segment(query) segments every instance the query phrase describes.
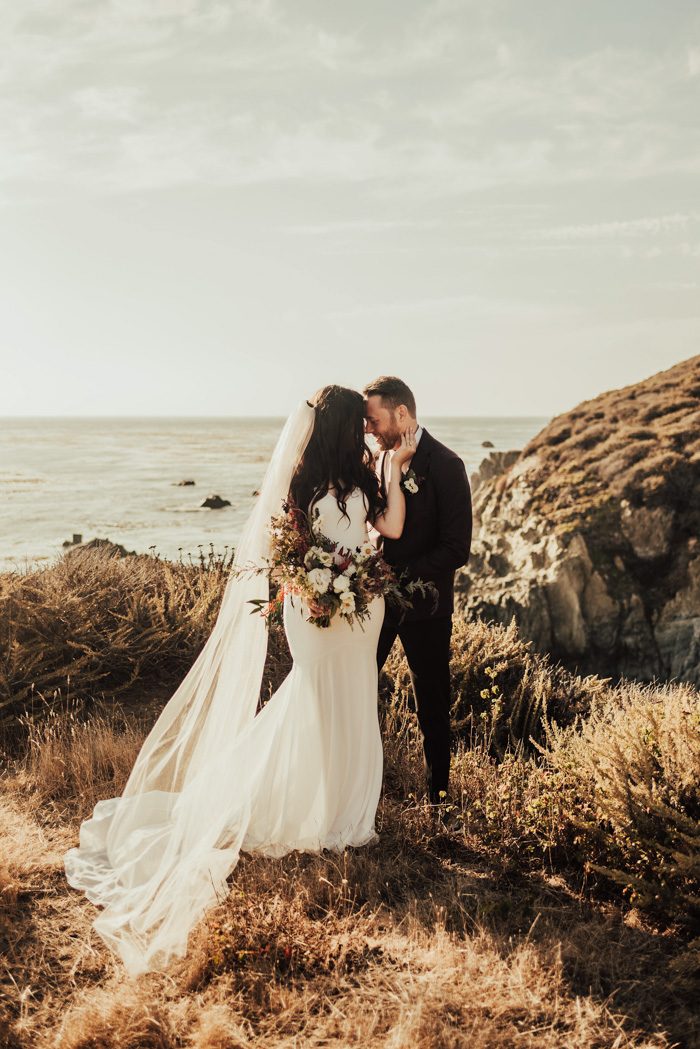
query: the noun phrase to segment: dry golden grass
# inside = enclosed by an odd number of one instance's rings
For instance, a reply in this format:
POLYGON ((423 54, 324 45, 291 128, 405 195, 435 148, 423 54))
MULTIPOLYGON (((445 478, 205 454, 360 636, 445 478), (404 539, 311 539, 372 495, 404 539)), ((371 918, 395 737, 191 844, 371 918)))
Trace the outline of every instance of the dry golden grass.
POLYGON ((570 810, 569 822, 577 831, 591 869, 604 874, 620 885, 633 903, 700 927, 700 702, 696 690, 687 684, 645 688, 628 682, 616 690, 616 702, 601 705, 575 730, 564 731, 554 725, 548 730, 548 757, 563 809, 570 810))
POLYGON ((14 720, 15 715, 31 705, 35 693, 48 697, 58 689, 63 695, 94 696, 101 688, 112 695, 129 689, 137 680, 141 688, 164 677, 170 680, 186 669, 201 648, 211 630, 223 592, 226 566, 215 558, 197 566, 174 563, 148 556, 119 557, 102 548, 85 548, 69 552, 51 566, 35 571, 0 574, 0 622, 4 625, 0 657, 0 723, 14 720))
MULTIPOLYGON (((453 625, 451 671, 453 694, 452 724, 456 734, 472 742, 488 735, 493 752, 502 757, 508 748, 527 751, 531 748, 531 738, 542 739, 542 718, 555 719, 559 725, 569 725, 608 692, 608 680, 593 675, 584 677, 575 675, 559 665, 553 665, 548 656, 532 651, 530 642, 522 641, 514 621, 508 627, 455 616, 453 625)), ((386 700, 400 703, 409 700, 411 691, 408 667, 398 644, 386 664, 383 693, 386 700)))
POLYGON ((139 721, 117 710, 109 715, 93 714, 87 722, 69 710, 50 713, 45 719, 27 723, 28 750, 24 768, 31 778, 31 802, 39 807, 49 804, 63 805, 84 815, 90 813, 99 798, 120 794, 146 734, 146 726, 140 727, 139 721))
POLYGON ((415 727, 398 712, 387 711, 384 728, 388 784, 378 812, 379 842, 367 848, 320 856, 293 854, 278 861, 244 855, 231 880, 231 894, 194 929, 187 956, 163 973, 130 980, 90 927, 95 908, 65 884, 60 860, 93 799, 119 790, 138 745, 138 733, 124 732, 125 713, 116 713, 109 744, 110 718, 103 713, 82 724, 77 748, 74 721, 69 714, 30 734, 25 750, 15 754, 2 780, 0 846, 10 862, 0 881, 2 954, 0 984, 4 997, 5 1045, 89 1049, 192 1046, 412 1046, 656 1047, 691 1043, 696 1031, 688 972, 673 970, 683 945, 645 921, 637 909, 623 914, 613 903, 591 898, 574 879, 557 876, 537 852, 518 854, 528 839, 519 817, 524 802, 543 796, 536 764, 509 756, 500 765, 483 745, 457 751, 454 778, 460 817, 448 831, 419 799, 421 761, 415 727), (57 778, 39 752, 44 737, 65 771, 57 778), (78 770, 91 786, 88 793, 70 791, 81 783, 78 770))
MULTIPOLYGON (((231 878, 231 894, 194 929, 188 954, 166 973, 129 980, 91 927, 96 909, 65 882, 61 858, 99 798, 120 794, 143 737, 170 693, 167 673, 173 628, 192 661, 218 607, 224 576, 147 559, 114 561, 97 551, 78 570, 65 564, 1 584, 14 603, 9 680, 31 681, 44 644, 58 694, 47 694, 5 733, 0 790, 0 1044, 20 1049, 119 1049, 252 1046, 507 1047, 656 1047, 697 1045, 697 947, 690 927, 698 879, 698 695, 686 687, 644 688, 573 676, 531 652, 514 630, 456 620, 454 638, 455 721, 461 738, 454 757, 453 795, 444 824, 422 800, 422 759, 404 661, 395 649, 383 680, 384 791, 378 814, 379 843, 340 855, 291 855, 276 861, 245 855, 231 878), (70 702, 64 698, 70 652, 104 687, 101 696, 72 676, 70 702), (108 634, 115 607, 133 609, 114 652, 108 634), (546 737, 545 753, 520 746, 530 735, 546 737), (65 600, 75 580, 87 606, 65 600), (125 688, 138 663, 142 670, 134 688, 125 688), (538 722, 544 713, 554 719, 545 733, 538 722), (130 663, 128 636, 139 654, 130 663), (126 587, 119 605, 114 587, 126 587), (41 625, 47 607, 51 631, 41 625), (77 628, 72 649, 66 631, 77 628)), ((283 636, 277 631, 271 640, 263 697, 269 695, 290 667, 283 636)))

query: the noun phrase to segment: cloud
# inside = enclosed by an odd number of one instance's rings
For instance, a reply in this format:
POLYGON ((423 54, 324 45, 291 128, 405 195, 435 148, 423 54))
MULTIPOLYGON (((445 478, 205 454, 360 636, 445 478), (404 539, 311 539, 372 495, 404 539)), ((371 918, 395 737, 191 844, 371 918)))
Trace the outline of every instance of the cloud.
POLYGON ((135 122, 139 113, 139 103, 143 95, 142 90, 136 87, 122 85, 107 87, 89 87, 78 90, 72 95, 78 110, 82 116, 99 120, 135 122))
POLYGON ((562 304, 541 303, 530 300, 470 294, 460 295, 437 296, 364 304, 345 309, 329 311, 324 315, 333 320, 349 320, 392 316, 408 318, 421 315, 432 318, 451 312, 458 312, 470 318, 478 318, 535 320, 552 319, 557 316, 572 317, 573 307, 562 304))
POLYGON ((361 235, 370 234, 383 234, 388 231, 407 230, 421 230, 436 229, 439 224, 435 219, 418 220, 406 219, 368 219, 353 219, 312 224, 289 225, 282 227, 282 231, 294 235, 315 237, 339 234, 361 235))
POLYGON ((111 0, 64 0, 48 6, 41 0, 27 0, 19 8, 8 5, 0 12, 0 31, 4 39, 0 133, 0 169, 12 178, 45 186, 71 185, 98 194, 178 186, 286 183, 371 184, 377 198, 441 200, 491 188, 568 185, 596 178, 616 182, 700 171, 700 140, 691 91, 682 91, 678 61, 694 70, 698 49, 688 49, 679 23, 677 48, 656 52, 640 45, 576 47, 575 26, 566 51, 548 50, 532 29, 528 37, 510 23, 508 3, 498 9, 476 2, 405 0, 400 21, 381 5, 362 0, 349 9, 301 1, 291 6, 268 0, 111 0))
POLYGON ((565 241, 583 240, 587 241, 661 236, 685 231, 700 221, 700 213, 674 213, 665 215, 650 217, 575 225, 562 226, 536 231, 535 236, 544 240, 565 241))

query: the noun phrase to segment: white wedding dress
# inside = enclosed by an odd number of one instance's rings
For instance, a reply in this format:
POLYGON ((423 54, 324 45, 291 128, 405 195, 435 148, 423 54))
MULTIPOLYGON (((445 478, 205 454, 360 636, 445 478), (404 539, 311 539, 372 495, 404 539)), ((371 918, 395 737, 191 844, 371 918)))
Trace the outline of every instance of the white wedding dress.
MULTIPOLYGON (((293 660, 293 669, 241 738, 241 764, 245 765, 247 749, 251 782, 258 777, 250 819, 242 849, 276 857, 295 849, 314 851, 364 845, 376 838, 374 823, 382 782, 383 756, 377 711, 377 646, 384 615, 384 598, 375 598, 370 607, 370 618, 359 625, 335 616, 327 629, 308 622, 308 606, 298 598, 287 596, 284 603, 284 626, 293 660)), ((333 494, 327 494, 316 504, 324 520, 323 533, 342 547, 353 549, 367 542, 366 505, 362 492, 356 489, 346 501, 349 520, 343 517, 333 494)))
MULTIPOLYGON (((327 629, 308 623, 308 608, 299 598, 285 597, 283 621, 294 663, 288 676, 260 711, 255 715, 260 672, 259 627, 242 601, 261 587, 253 581, 252 587, 236 582, 236 608, 231 612, 224 601, 212 638, 144 744, 123 796, 97 802, 92 817, 81 824, 79 847, 67 851, 64 860, 68 882, 104 908, 93 923, 96 930, 120 957, 131 975, 162 968, 186 950, 189 932, 198 919, 229 892, 226 880, 238 861, 240 850, 277 857, 296 849, 315 852, 363 845, 376 839, 374 821, 382 783, 383 757, 378 719, 376 649, 384 614, 384 598, 376 598, 363 625, 334 617, 327 629), (232 655, 230 645, 254 628, 256 639, 249 652, 232 655), (243 709, 237 689, 245 691, 247 707, 243 709), (257 668, 247 681, 250 662, 257 668)), ((323 518, 323 532, 342 547, 359 547, 368 537, 366 499, 357 488, 347 500, 347 518, 342 515, 334 495, 328 492, 317 504, 323 518)), ((287 484, 289 469, 278 480, 287 484)))

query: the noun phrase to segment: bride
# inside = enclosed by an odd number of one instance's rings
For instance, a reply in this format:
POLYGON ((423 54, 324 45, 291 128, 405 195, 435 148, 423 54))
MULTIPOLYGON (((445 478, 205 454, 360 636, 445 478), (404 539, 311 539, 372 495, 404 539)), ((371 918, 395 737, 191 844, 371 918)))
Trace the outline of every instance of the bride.
POLYGON ((409 432, 393 456, 386 500, 382 497, 364 436, 364 402, 360 392, 328 385, 290 414, 275 448, 257 502, 244 528, 214 628, 198 658, 165 707, 145 741, 120 797, 100 800, 80 829, 79 844, 63 857, 68 882, 101 908, 93 927, 122 960, 130 975, 161 969, 186 952, 189 932, 204 912, 228 895, 227 879, 243 851, 278 857, 295 849, 312 852, 363 845, 376 839, 374 824, 381 786, 383 759, 378 720, 376 648, 384 613, 384 597, 375 598, 363 628, 336 616, 324 630, 309 621, 310 608, 298 596, 284 595, 284 627, 293 659, 292 671, 258 713, 268 631, 262 616, 251 614, 249 601, 259 597, 260 583, 252 574, 235 570, 264 565, 270 550, 269 522, 289 496, 299 507, 319 507, 324 535, 351 550, 368 540, 368 523, 381 535, 397 539, 402 533, 405 511, 400 468, 415 454, 415 436, 409 432))

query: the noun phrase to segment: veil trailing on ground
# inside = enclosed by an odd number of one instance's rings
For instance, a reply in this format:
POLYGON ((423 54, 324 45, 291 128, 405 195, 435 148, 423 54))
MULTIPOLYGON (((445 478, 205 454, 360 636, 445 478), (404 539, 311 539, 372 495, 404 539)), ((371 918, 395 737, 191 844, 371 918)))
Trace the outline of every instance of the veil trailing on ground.
POLYGON ((131 974, 165 967, 172 958, 185 952, 190 929, 207 909, 227 894, 226 878, 236 864, 248 822, 253 784, 237 775, 237 753, 256 714, 267 648, 267 628, 262 616, 251 614, 250 601, 260 596, 260 579, 250 574, 237 574, 236 569, 263 564, 270 550, 269 522, 287 496, 294 469, 313 431, 315 410, 304 400, 288 418, 273 453, 259 495, 242 533, 214 628, 197 659, 165 707, 142 746, 121 797, 98 801, 91 818, 81 824, 79 847, 67 851, 64 860, 68 882, 104 908, 93 923, 96 930, 120 957, 131 974))

